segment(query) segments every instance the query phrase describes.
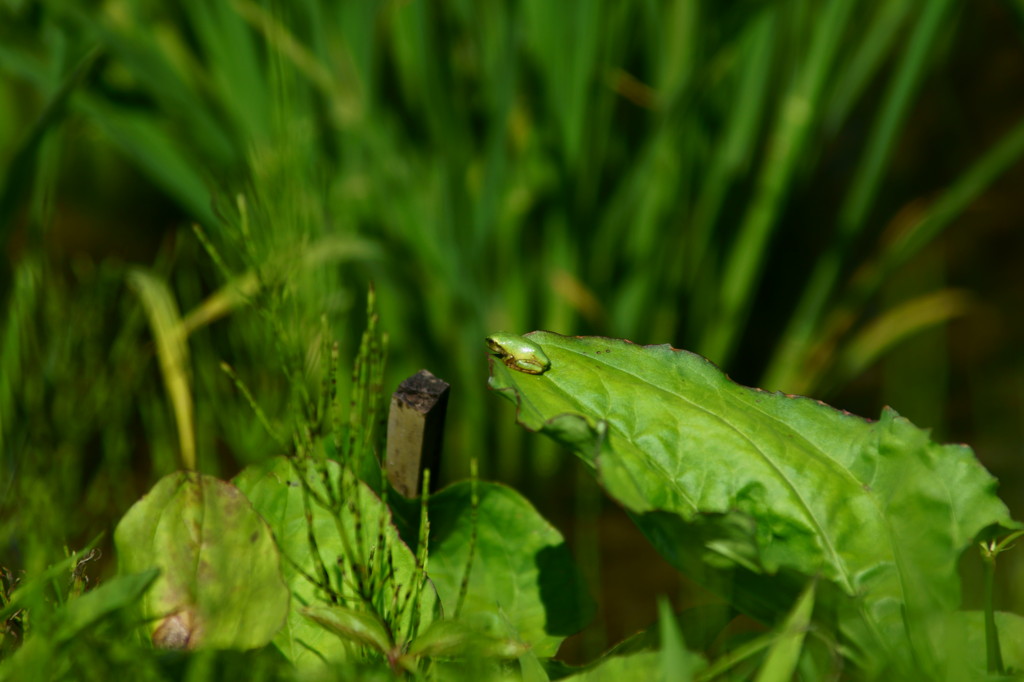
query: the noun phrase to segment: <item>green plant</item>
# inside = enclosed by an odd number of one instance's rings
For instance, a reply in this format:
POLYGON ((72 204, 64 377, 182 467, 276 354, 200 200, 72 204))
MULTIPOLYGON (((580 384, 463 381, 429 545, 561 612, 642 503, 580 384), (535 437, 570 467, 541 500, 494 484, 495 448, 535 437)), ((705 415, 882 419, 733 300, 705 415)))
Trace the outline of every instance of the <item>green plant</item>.
MULTIPOLYGON (((129 204, 120 159, 139 171, 209 233, 237 273, 267 268, 277 256, 349 244, 345 271, 323 267, 292 299, 310 321, 326 306, 339 333, 368 274, 378 282, 382 309, 404 354, 392 362, 392 383, 426 365, 459 385, 474 386, 476 341, 492 328, 541 328, 671 340, 731 367, 741 358, 766 387, 819 394, 843 386, 899 341, 969 310, 927 290, 916 301, 924 312, 895 325, 875 305, 887 282, 957 220, 1024 152, 1024 128, 1018 122, 987 146, 965 140, 972 153, 948 174, 926 160, 907 172, 892 168, 907 121, 932 104, 930 78, 942 75, 955 51, 959 14, 983 11, 944 0, 698 3, 682 1, 616 5, 600 2, 486 4, 334 3, 186 2, 172 9, 158 2, 108 2, 93 11, 76 2, 7 3, 0 60, 10 107, 0 214, 0 237, 9 245, 22 224, 35 244, 45 242, 51 223, 69 210, 93 210, 82 194, 129 204), (233 198, 241 190, 249 199, 253 228, 244 242, 231 237, 233 198), (817 248, 797 263, 783 256, 791 246, 806 243, 817 248), (808 272, 806 280, 786 287, 782 272, 808 272), (749 314, 764 306, 775 311, 768 326, 749 314), (820 211, 811 210, 821 194, 838 197, 820 211), (764 350, 750 359, 750 337, 764 350)), ((463 475, 469 452, 489 452, 482 469, 519 484, 548 478, 560 467, 550 448, 524 448, 516 430, 501 425, 497 438, 478 425, 496 422, 486 400, 455 401, 445 477, 463 475)), ((200 252, 183 245, 171 278, 185 310, 197 305, 211 277, 200 252)), ((204 414, 242 459, 255 451, 237 414, 204 414)), ((237 333, 228 341, 241 356, 262 352, 255 334, 237 333)), ((196 440, 200 456, 211 447, 209 431, 196 440)), ((959 125, 956 140, 980 133, 959 125)))
MULTIPOLYGON (((294 404, 290 439, 253 404, 255 419, 292 454, 247 467, 230 482, 189 471, 190 459, 182 455, 186 470, 165 476, 123 516, 114 535, 120 575, 87 594, 44 588, 50 579, 76 564, 73 556, 7 596, 0 614, 5 622, 27 611, 26 640, 0 669, 5 678, 93 676, 130 654, 139 657, 138 674, 160 679, 175 672, 163 669, 152 650, 275 650, 256 659, 267 674, 308 676, 328 674, 411 674, 428 679, 504 675, 518 668, 540 670, 539 657, 552 657, 565 637, 580 629, 590 615, 589 603, 561 536, 513 489, 475 480, 457 484, 415 504, 400 505, 381 477, 379 413, 386 397, 380 386, 385 341, 378 330, 371 292, 367 329, 354 370, 355 400, 345 413, 338 399, 336 352, 322 354, 324 377, 317 395, 308 391, 305 380, 290 372, 294 404), (93 641, 93 637, 123 636, 125 650, 93 641), (387 500, 398 504, 394 517, 387 500)), ((151 323, 159 348, 170 348, 184 325, 169 307, 155 302, 163 295, 151 276, 135 273, 137 287, 147 288, 151 323)), ((180 363, 163 362, 168 397, 175 400, 180 363)), ((188 657, 188 669, 210 663, 188 657)), ((236 375, 236 387, 248 396, 252 395, 236 375)))
MULTIPOLYGON (((709 586, 734 608, 764 623, 764 633, 746 640, 725 638, 716 650, 691 650, 665 602, 657 626, 575 671, 552 663, 561 641, 587 623, 591 607, 561 536, 513 489, 472 479, 416 501, 400 501, 377 470, 364 481, 356 476, 360 461, 380 462, 374 419, 340 420, 329 380, 323 383, 324 424, 345 425, 347 440, 328 430, 308 441, 314 422, 298 417, 293 454, 250 466, 229 482, 185 471, 166 477, 126 513, 115 532, 120 576, 82 593, 82 560, 75 555, 3 597, 2 619, 28 612, 25 641, 0 668, 8 680, 24 675, 86 677, 134 653, 139 674, 160 680, 173 675, 148 648, 187 651, 185 666, 211 665, 212 651, 253 650, 264 674, 302 679, 328 674, 441 679, 632 679, 713 680, 724 674, 763 679, 974 679, 1021 669, 1023 618, 994 611, 990 589, 985 614, 959 610, 958 557, 981 538, 989 583, 997 557, 1022 530, 995 542, 996 535, 1018 528, 994 493, 994 482, 965 446, 940 446, 890 409, 875 423, 806 399, 734 385, 704 358, 666 346, 643 346, 604 337, 567 337, 539 332, 490 345, 505 362, 492 362, 491 387, 516 403, 519 423, 549 436, 577 453, 608 495, 624 506, 652 543, 678 568, 709 586), (46 588, 53 577, 70 571, 73 589, 46 588), (514 354, 546 358, 546 367, 515 365, 514 354), (114 635, 128 638, 116 647, 104 639, 114 635)), ((381 346, 371 324, 358 364, 378 365, 381 346)), ((370 389, 352 411, 366 418, 383 394, 370 389)), ((682 622, 702 616, 696 611, 678 615, 682 622)))
MULTIPOLYGON (((960 612, 960 582, 956 567, 962 553, 980 540, 989 563, 999 551, 993 537, 1020 528, 994 493, 995 482, 965 446, 933 444, 925 433, 888 408, 875 423, 837 410, 817 401, 738 386, 702 357, 666 346, 643 346, 605 337, 569 337, 538 331, 505 346, 546 357, 549 366, 542 372, 519 370, 513 361, 492 362, 491 387, 517 405, 517 421, 560 442, 581 458, 608 495, 623 505, 647 537, 673 565, 707 585, 740 610, 777 627, 737 657, 711 665, 720 672, 744 658, 768 651, 758 679, 789 679, 798 668, 811 679, 825 679, 840 672, 870 679, 964 679, 1005 672, 989 593, 987 625, 978 613, 960 612)), ((1002 639, 1017 642, 1024 622, 1019 615, 1001 615, 1002 639)), ((1003 549, 1018 531, 997 546, 1003 549)))
MULTIPOLYGON (((541 328, 664 341, 700 351, 750 383, 829 398, 854 382, 882 378, 870 404, 895 403, 916 421, 973 442, 994 472, 1016 437, 1019 368, 999 364, 965 390, 949 359, 964 349, 945 342, 945 323, 968 315, 973 339, 991 304, 977 277, 958 283, 943 235, 981 243, 972 221, 1016 197, 997 182, 1019 170, 1024 136, 1011 87, 1021 3, 1002 0, 840 0, 823 4, 798 0, 471 3, 191 0, 173 5, 147 0, 7 0, 0 3, 0 558, 6 586, 48 583, 4 620, 6 651, 35 613, 43 639, 75 597, 46 570, 99 535, 104 557, 92 571, 110 577, 114 524, 141 494, 168 476, 227 482, 243 468, 249 477, 280 455, 330 457, 382 495, 372 447, 348 462, 351 430, 381 416, 357 411, 333 424, 321 382, 330 375, 337 405, 359 404, 424 366, 454 385, 441 482, 461 480, 475 457, 485 477, 512 483, 553 518, 575 508, 573 540, 589 578, 595 577, 600 492, 553 442, 529 437, 482 395, 479 340, 488 330, 541 328), (391 361, 339 373, 361 350, 359 293, 372 278, 391 336, 391 361), (963 88, 962 68, 993 75, 986 100, 963 88)), ((137 676, 219 676, 242 664, 273 675, 291 665, 273 646, 237 658, 210 650, 153 658, 149 642, 122 639, 120 651, 101 642, 133 631, 132 606, 112 608, 93 635, 76 636, 34 656, 99 676, 138 656, 137 676)), ((691 660, 671 647, 642 658, 654 668, 677 671, 691 660)), ((415 510, 395 520, 410 551, 421 552, 415 510)), ((338 501, 310 488, 311 508, 338 515, 338 501)), ((490 500, 487 483, 448 498, 490 500)), ((804 610, 795 608, 785 641, 794 644, 804 610)), ((965 584, 966 601, 981 595, 981 578, 965 584)), ((364 429, 361 438, 379 444, 380 430, 364 429)), ((1004 587, 1020 584, 1008 561, 1004 587)))

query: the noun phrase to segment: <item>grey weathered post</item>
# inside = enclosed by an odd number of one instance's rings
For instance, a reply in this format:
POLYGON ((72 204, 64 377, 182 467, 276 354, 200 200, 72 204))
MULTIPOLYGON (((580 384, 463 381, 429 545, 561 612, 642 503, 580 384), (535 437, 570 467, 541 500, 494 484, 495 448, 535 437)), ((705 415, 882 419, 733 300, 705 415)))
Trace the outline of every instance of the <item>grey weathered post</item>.
POLYGON ((387 476, 392 486, 405 497, 414 498, 419 496, 422 472, 426 467, 436 472, 442 443, 449 384, 426 370, 422 370, 416 374, 404 380, 392 396, 388 421, 386 463, 387 476))

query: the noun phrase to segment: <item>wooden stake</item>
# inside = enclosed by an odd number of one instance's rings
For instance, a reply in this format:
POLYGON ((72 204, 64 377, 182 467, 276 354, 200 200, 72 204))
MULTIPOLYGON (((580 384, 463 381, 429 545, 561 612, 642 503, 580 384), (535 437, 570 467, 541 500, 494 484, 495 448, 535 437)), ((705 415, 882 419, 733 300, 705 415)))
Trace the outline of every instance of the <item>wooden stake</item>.
POLYGON ((399 493, 408 498, 418 498, 422 479, 422 471, 426 468, 436 471, 440 457, 448 395, 450 385, 426 370, 421 371, 403 381, 392 396, 388 420, 386 466, 388 480, 399 493))

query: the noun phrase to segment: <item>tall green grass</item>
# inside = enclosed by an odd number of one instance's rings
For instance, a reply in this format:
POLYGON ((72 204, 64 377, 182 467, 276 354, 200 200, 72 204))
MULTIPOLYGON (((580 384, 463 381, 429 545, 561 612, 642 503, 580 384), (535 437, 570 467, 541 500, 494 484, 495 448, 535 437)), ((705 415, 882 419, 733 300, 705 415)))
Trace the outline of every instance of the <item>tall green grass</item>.
POLYGON ((62 242, 85 214, 112 225, 150 184, 175 204, 174 229, 162 232, 163 219, 127 226, 157 252, 144 266, 147 280, 165 288, 186 326, 184 376, 193 405, 196 464, 214 474, 277 452, 218 365, 228 361, 273 422, 288 419, 290 394, 273 358, 287 357, 291 368, 311 367, 327 325, 346 364, 356 351, 367 282, 376 285, 381 321, 391 337, 387 386, 423 367, 453 383, 442 481, 466 475, 470 458, 481 460, 482 473, 550 494, 567 458, 523 435, 485 390, 484 334, 501 329, 601 334, 690 348, 768 388, 824 396, 854 380, 908 336, 943 323, 973 304, 947 291, 941 278, 910 300, 881 292, 1024 154, 1024 120, 951 174, 894 162, 910 120, 929 120, 920 96, 956 56, 958 22, 981 5, 937 0, 746 0, 724 3, 694 1, 355 2, 222 0, 74 2, 8 2, 0 6, 0 236, 7 254, 0 276, 4 320, 0 348, 3 527, 0 549, 24 554, 32 536, 50 549, 96 528, 89 518, 112 518, 151 479, 178 466, 183 443, 159 371, 160 354, 125 266, 101 256, 63 256, 62 242))

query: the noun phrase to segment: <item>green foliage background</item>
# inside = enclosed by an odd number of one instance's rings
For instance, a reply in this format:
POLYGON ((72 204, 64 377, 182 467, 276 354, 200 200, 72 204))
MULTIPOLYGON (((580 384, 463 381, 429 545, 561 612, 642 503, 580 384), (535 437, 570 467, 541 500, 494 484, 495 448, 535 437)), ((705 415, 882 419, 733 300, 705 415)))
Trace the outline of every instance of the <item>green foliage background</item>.
MULTIPOLYGON (((521 433, 501 403, 486 395, 483 335, 501 329, 593 333, 688 348, 706 355, 744 383, 821 397, 870 415, 886 402, 942 438, 968 439, 1004 484, 1004 498, 1020 517, 1023 371, 1020 354, 1020 205, 1014 198, 1024 152, 1024 5, 1018 0, 833 0, 488 2, 333 2, 4 0, 0 5, 0 306, 0 563, 39 572, 69 545, 80 546, 111 525, 156 478, 181 466, 180 398, 168 397, 141 297, 158 290, 168 312, 188 322, 182 362, 199 470, 225 477, 282 449, 257 426, 250 404, 217 366, 229 362, 273 424, 288 424, 301 407, 287 376, 316 385, 324 327, 341 342, 341 367, 350 366, 364 323, 361 301, 372 280, 390 342, 387 386, 423 367, 453 383, 442 481, 465 476, 469 457, 480 458, 483 475, 516 484, 554 514, 576 466, 562 453, 521 433)), ((595 519, 601 504, 583 487, 574 508, 595 519)), ((1024 593, 1007 592, 1008 608, 1024 608, 1024 593)), ((1008 556, 1009 585, 1024 565, 1008 556)))

